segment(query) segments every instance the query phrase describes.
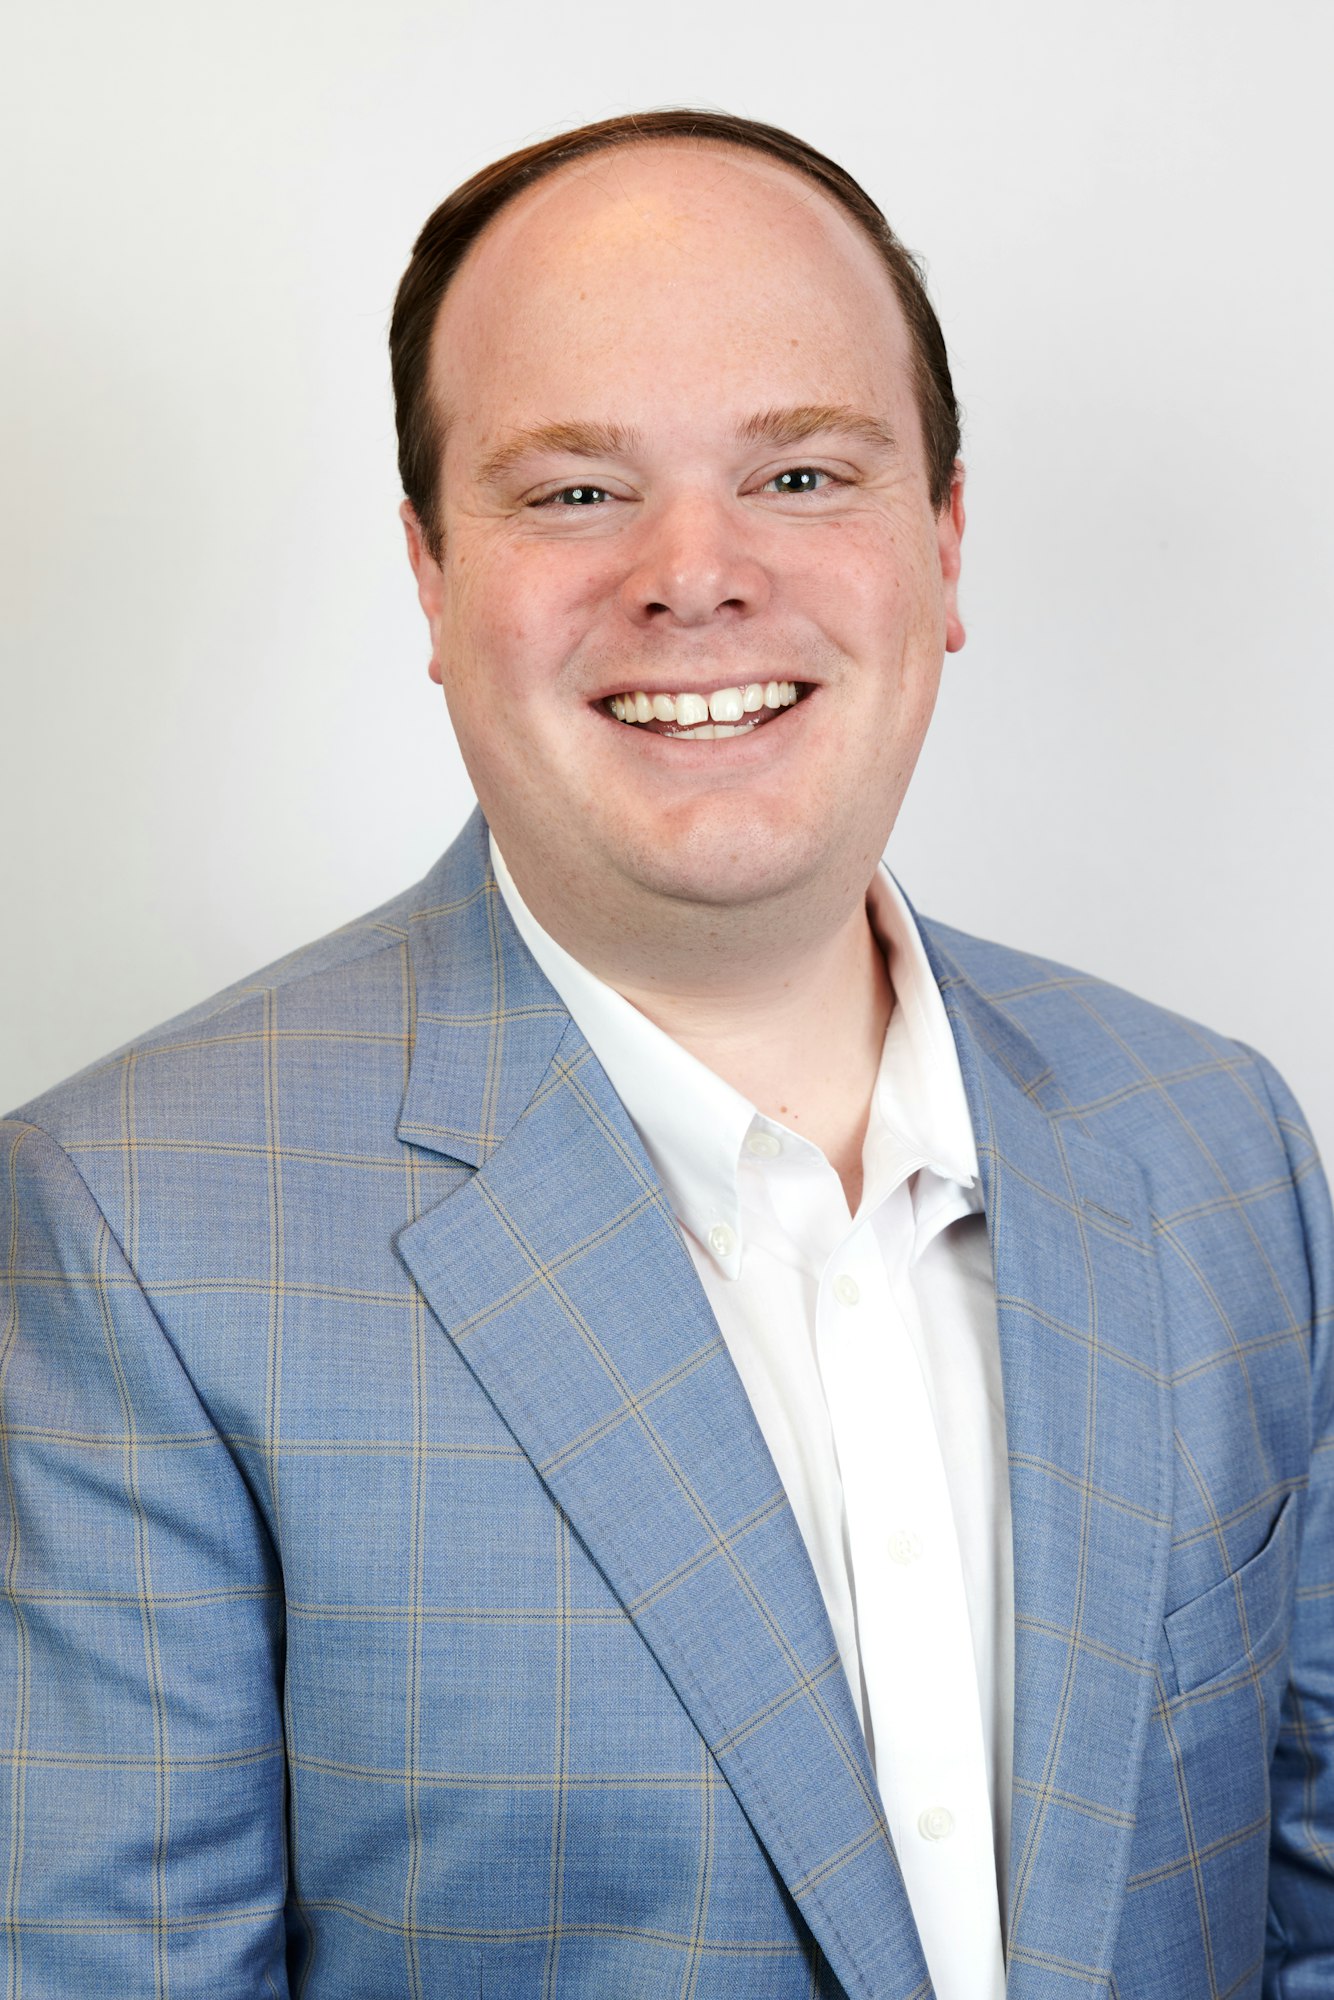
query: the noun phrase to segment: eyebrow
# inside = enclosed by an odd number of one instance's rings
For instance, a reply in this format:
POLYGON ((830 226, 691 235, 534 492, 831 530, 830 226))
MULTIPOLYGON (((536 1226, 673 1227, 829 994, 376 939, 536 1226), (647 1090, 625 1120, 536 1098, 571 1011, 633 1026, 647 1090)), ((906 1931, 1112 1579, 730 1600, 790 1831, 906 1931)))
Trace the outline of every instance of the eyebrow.
POLYGON ((850 406, 810 404, 770 409, 748 419, 737 428, 740 442, 784 447, 797 444, 829 431, 855 437, 873 446, 896 452, 898 443, 892 428, 880 418, 858 411, 850 406))
POLYGON ((639 442, 637 432, 615 424, 575 421, 543 423, 511 434, 477 467, 476 478, 480 484, 490 484, 500 479, 529 457, 566 454, 578 457, 608 458, 628 456, 639 442))
MULTIPOLYGON (((632 455, 641 441, 638 431, 617 424, 592 421, 546 422, 511 433, 477 466, 475 477, 480 485, 496 483, 529 457, 564 455, 588 458, 621 458, 632 455)), ((898 450, 895 434, 885 421, 845 405, 804 404, 771 408, 746 419, 735 428, 738 442, 749 445, 763 444, 779 448, 795 445, 827 431, 855 437, 879 449, 898 450)))

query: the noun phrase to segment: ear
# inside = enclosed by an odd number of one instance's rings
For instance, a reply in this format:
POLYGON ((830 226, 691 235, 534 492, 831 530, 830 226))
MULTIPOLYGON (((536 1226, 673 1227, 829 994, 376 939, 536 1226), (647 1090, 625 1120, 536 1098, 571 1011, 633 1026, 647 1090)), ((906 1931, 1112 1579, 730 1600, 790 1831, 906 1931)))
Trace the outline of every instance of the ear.
POLYGON ((949 497, 937 516, 938 550, 943 584, 946 622, 946 651, 959 651, 965 643, 966 633, 958 608, 958 583, 961 567, 961 545, 965 524, 964 490, 965 470, 962 460, 955 460, 949 497))
POLYGON ((408 557, 416 579, 418 597, 430 631, 432 648, 428 671, 431 679, 442 686, 443 680, 439 649, 439 636, 444 600, 444 578, 441 566, 428 547, 423 528, 411 503, 405 498, 398 511, 405 530, 408 557))

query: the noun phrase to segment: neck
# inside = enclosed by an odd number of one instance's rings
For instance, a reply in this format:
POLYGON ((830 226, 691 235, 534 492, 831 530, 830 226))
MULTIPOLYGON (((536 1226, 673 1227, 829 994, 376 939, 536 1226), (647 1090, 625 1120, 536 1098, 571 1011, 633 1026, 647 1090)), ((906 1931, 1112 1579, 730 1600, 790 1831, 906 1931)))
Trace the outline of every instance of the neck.
POLYGON ((804 910, 741 912, 693 907, 693 949, 670 949, 685 940, 658 938, 670 948, 654 953, 626 922, 596 925, 596 935, 573 935, 557 909, 530 899, 522 879, 516 884, 540 924, 586 966, 755 1105, 761 1113, 817 1144, 839 1174, 851 1213, 861 1200, 862 1149, 893 998, 888 969, 867 915, 864 886, 848 895, 837 921, 816 925, 804 910))
POLYGON ((817 1144, 839 1174, 851 1214, 859 1207, 862 1184, 862 1153, 874 1087, 892 1007, 892 991, 884 957, 863 907, 823 947, 788 965, 786 976, 758 991, 748 985, 742 992, 647 989, 624 983, 617 989, 661 1028, 751 1101, 761 1113, 817 1144))

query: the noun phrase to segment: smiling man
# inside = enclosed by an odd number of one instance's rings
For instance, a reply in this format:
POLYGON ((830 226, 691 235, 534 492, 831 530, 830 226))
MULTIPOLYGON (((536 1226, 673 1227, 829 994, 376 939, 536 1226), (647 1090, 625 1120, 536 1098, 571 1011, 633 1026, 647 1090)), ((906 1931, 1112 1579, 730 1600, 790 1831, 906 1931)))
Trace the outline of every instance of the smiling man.
POLYGON ((1300 2000, 1334 1991, 1334 1485, 1331 1212, 1315 1151, 1281 1079, 1254 1051, 1083 975, 919 919, 881 861, 961 626, 956 598, 964 520, 955 399, 940 331, 914 265, 857 184, 789 134, 713 114, 661 113, 584 128, 486 168, 431 216, 400 288, 391 334, 409 557, 479 812, 422 884, 143 1038, 5 1120, 7 1655, 0 1734, 11 1760, 5 1919, 14 1995, 593 1996, 1017 2000, 1300 2000))
MULTIPOLYGON (((891 1003, 885 960, 868 921, 866 894, 930 720, 944 649, 964 642, 954 601, 963 516, 961 468, 927 461, 912 340, 881 250, 857 221, 769 154, 676 142, 597 153, 531 187, 472 244, 440 302, 421 376, 399 386, 400 408, 426 398, 444 447, 404 506, 409 546, 454 727, 490 828, 535 919, 579 960, 770 1113, 782 1112, 838 1166, 854 1206, 868 1112, 891 1003)), ((416 302, 411 273, 397 312, 400 342, 416 302)))

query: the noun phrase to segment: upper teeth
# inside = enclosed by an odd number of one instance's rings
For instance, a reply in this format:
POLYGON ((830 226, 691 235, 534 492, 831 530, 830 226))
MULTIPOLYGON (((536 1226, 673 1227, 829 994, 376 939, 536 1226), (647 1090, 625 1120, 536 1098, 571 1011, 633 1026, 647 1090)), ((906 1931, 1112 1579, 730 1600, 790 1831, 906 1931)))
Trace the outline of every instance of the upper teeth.
POLYGON ((688 727, 709 722, 733 724, 762 709, 774 709, 793 704, 797 698, 796 684, 787 680, 724 687, 710 693, 650 694, 641 690, 612 696, 608 704, 613 715, 624 723, 641 724, 656 720, 688 727))

